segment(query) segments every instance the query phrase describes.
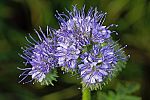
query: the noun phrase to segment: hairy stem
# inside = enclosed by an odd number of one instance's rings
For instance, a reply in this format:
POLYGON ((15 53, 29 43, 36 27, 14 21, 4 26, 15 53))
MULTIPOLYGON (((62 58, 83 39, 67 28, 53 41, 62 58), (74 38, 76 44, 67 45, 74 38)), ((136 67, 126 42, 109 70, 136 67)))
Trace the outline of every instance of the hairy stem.
POLYGON ((87 88, 82 88, 82 100, 91 100, 90 90, 87 88))

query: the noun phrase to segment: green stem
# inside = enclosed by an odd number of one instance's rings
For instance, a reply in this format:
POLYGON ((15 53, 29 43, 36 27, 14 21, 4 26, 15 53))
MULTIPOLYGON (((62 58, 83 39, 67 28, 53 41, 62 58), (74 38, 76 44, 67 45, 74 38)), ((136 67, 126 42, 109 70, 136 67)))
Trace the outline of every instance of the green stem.
POLYGON ((90 90, 87 88, 82 88, 82 100, 91 100, 90 90))

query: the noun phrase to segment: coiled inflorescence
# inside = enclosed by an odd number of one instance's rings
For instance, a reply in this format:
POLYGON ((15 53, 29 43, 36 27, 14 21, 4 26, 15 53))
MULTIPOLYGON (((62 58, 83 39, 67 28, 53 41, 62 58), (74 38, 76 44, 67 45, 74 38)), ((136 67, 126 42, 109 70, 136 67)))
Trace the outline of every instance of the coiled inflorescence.
POLYGON ((24 54, 25 56, 20 55, 28 61, 26 62, 32 64, 32 68, 26 68, 21 70, 25 70, 21 75, 21 76, 25 75, 25 76, 21 81, 29 75, 32 75, 32 80, 34 79, 38 81, 38 82, 42 82, 46 77, 46 76, 49 72, 50 74, 52 69, 56 68, 56 66, 62 67, 63 71, 65 69, 66 72, 75 72, 81 77, 83 86, 86 88, 90 88, 91 90, 95 90, 101 88, 101 85, 103 85, 114 76, 116 75, 116 72, 120 71, 124 66, 126 62, 128 57, 125 54, 123 50, 126 46, 122 48, 118 44, 118 42, 114 42, 112 39, 111 34, 114 33, 118 33, 109 29, 109 28, 113 26, 118 26, 113 24, 108 26, 104 26, 103 24, 106 16, 106 13, 100 12, 99 13, 95 7, 95 9, 91 8, 88 12, 87 15, 84 10, 85 6, 80 10, 77 9, 76 6, 73 6, 73 11, 68 11, 67 9, 68 14, 69 15, 67 15, 63 13, 61 14, 57 12, 56 16, 60 23, 60 28, 51 34, 43 35, 45 34, 41 31, 42 35, 42 39, 41 37, 37 31, 36 32, 39 37, 40 41, 41 42, 37 42, 30 36, 33 41, 35 41, 35 44, 31 43, 34 46, 24 49, 24 54))
POLYGON ((30 68, 25 68, 23 69, 19 68, 20 69, 25 71, 20 75, 20 77, 23 76, 25 77, 19 82, 21 82, 27 78, 27 76, 31 75, 32 77, 33 78, 29 81, 25 82, 26 83, 30 82, 34 80, 43 84, 51 84, 51 80, 45 80, 47 75, 52 72, 55 66, 56 68, 57 60, 54 55, 55 54, 56 44, 56 39, 52 33, 50 33, 50 31, 48 27, 47 28, 47 34, 43 33, 43 32, 40 27, 40 32, 41 34, 37 33, 39 32, 35 30, 36 33, 39 39, 39 41, 37 41, 30 35, 29 34, 30 38, 33 42, 31 42, 27 37, 26 40, 32 45, 24 48, 23 49, 23 55, 19 55, 26 60, 25 64, 30 64, 33 66, 30 68))

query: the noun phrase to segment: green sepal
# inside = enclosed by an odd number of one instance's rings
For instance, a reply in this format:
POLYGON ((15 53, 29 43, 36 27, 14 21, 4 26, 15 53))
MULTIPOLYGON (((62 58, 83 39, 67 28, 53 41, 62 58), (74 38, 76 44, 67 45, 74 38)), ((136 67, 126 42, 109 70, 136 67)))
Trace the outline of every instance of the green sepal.
POLYGON ((55 85, 51 82, 56 81, 57 81, 56 78, 58 77, 57 74, 57 70, 56 69, 52 69, 47 75, 46 73, 46 76, 42 81, 41 83, 40 81, 41 85, 50 85, 54 86, 55 85))
POLYGON ((89 52, 92 48, 93 45, 91 43, 90 45, 84 46, 82 50, 82 53, 89 52))

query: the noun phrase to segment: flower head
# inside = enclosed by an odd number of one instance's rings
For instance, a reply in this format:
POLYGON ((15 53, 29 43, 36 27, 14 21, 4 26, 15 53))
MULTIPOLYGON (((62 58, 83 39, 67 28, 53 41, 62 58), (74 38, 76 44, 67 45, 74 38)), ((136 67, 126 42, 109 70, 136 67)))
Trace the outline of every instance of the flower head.
POLYGON ((117 62, 124 60, 125 62, 127 59, 127 57, 126 56, 122 57, 119 56, 122 56, 118 54, 118 52, 122 52, 121 49, 115 49, 113 46, 115 45, 109 45, 109 44, 105 46, 99 45, 95 44, 97 45, 93 45, 93 47, 87 52, 83 53, 82 57, 81 55, 82 61, 81 59, 81 64, 77 65, 79 66, 79 71, 82 79, 82 83, 86 86, 84 87, 89 87, 91 90, 94 89, 100 88, 103 83, 104 85, 106 81, 105 80, 111 76, 112 76, 112 73, 116 71, 116 68, 117 62), (98 87, 95 87, 96 86, 98 87))
MULTIPOLYGON (((77 9, 76 6, 73 6, 73 11, 71 11, 71 12, 67 10, 69 16, 65 15, 64 13, 62 14, 57 13, 57 18, 60 22, 60 30, 63 31, 62 30, 66 33, 67 31, 67 36, 71 36, 70 35, 75 39, 76 39, 75 43, 81 45, 79 46, 84 46, 90 44, 91 42, 95 42, 102 43, 109 39, 112 32, 109 29, 110 26, 117 26, 113 24, 107 27, 103 25, 104 19, 105 21, 106 13, 100 12, 99 13, 95 7, 95 9, 91 8, 86 15, 84 10, 85 8, 85 6, 80 10, 77 9)), ((61 34, 62 32, 58 32, 61 34)), ((115 32, 114 30, 113 32, 115 32)))
MULTIPOLYGON (((40 36, 40 35, 35 29, 35 33, 36 32, 38 36, 40 41, 36 41, 30 34, 30 38, 35 42, 31 42, 26 38, 28 42, 32 44, 33 45, 29 47, 25 47, 24 51, 22 52, 25 54, 20 56, 22 57, 26 60, 26 64, 31 64, 32 67, 30 68, 25 68, 20 70, 24 70, 24 72, 19 76, 26 76, 19 82, 22 82, 26 77, 30 75, 32 76, 32 80, 31 80, 27 82, 24 83, 26 83, 30 82, 34 80, 41 83, 44 81, 45 82, 47 81, 43 80, 46 79, 46 75, 56 66, 57 60, 56 60, 54 55, 56 47, 56 43, 54 42, 56 42, 55 37, 51 37, 50 38, 50 34, 51 34, 51 36, 52 36, 51 32, 49 35, 49 29, 47 26, 47 35, 45 35, 42 31, 40 27, 40 30, 42 34, 42 36, 40 36)), ((49 83, 45 83, 47 84, 49 83)))

